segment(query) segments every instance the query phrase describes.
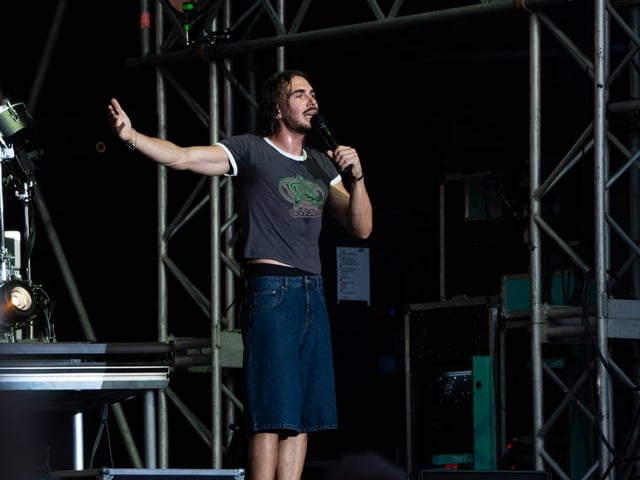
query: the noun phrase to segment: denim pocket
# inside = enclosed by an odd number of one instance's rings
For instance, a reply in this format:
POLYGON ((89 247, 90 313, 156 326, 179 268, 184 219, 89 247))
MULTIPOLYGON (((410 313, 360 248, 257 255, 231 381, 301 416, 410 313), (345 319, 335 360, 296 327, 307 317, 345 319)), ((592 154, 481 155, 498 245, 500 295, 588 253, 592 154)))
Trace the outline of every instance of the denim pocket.
POLYGON ((281 304, 284 296, 284 286, 276 289, 272 288, 274 287, 264 288, 257 287, 250 292, 250 302, 252 311, 265 311, 275 307, 281 304))

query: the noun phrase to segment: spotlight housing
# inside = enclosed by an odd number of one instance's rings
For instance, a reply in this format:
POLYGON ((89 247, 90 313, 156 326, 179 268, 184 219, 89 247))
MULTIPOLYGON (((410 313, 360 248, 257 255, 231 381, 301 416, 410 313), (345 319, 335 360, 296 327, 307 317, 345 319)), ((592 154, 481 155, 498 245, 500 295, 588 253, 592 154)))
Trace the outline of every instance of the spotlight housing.
POLYGON ((0 285, 0 305, 1 319, 3 324, 10 325, 26 321, 37 315, 39 308, 39 304, 33 287, 27 283, 21 280, 10 280, 0 285))

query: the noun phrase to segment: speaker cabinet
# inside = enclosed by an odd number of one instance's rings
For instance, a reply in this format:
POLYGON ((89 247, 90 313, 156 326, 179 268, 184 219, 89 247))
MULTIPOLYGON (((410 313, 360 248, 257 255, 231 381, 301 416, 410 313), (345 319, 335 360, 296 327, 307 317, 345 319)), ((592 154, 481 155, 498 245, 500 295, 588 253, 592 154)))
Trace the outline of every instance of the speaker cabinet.
POLYGON ((547 471, 525 471, 497 470, 493 471, 473 470, 458 470, 434 469, 432 470, 426 469, 421 471, 420 480, 551 480, 551 474, 547 471))
POLYGON ((496 387, 500 385, 497 357, 497 299, 493 297, 478 297, 434 303, 407 305, 405 312, 405 357, 407 401, 407 465, 414 479, 421 469, 445 468, 453 464, 460 468, 471 468, 489 470, 498 468, 498 446, 501 442, 496 417, 496 387), (482 382, 485 394, 478 396, 479 372, 476 366, 480 358, 488 361, 488 370, 482 382), (482 397, 486 398, 481 408, 477 408, 482 397))

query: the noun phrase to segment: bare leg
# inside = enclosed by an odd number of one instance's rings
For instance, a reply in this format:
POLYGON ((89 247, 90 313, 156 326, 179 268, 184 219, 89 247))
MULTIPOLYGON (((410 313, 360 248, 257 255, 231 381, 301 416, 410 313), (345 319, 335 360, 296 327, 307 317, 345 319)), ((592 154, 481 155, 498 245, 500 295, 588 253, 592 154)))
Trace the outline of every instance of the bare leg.
POLYGON ((308 434, 302 433, 297 435, 284 438, 279 441, 277 469, 277 480, 298 480, 301 478, 306 455, 308 440, 308 434))
POLYGON ((306 433, 280 439, 278 434, 262 432, 254 434, 249 438, 249 465, 248 480, 300 480, 302 473, 306 456, 308 437, 306 433))
POLYGON ((249 465, 248 480, 273 480, 275 476, 278 459, 279 435, 275 433, 265 433, 255 433, 249 438, 248 447, 248 459, 249 465))

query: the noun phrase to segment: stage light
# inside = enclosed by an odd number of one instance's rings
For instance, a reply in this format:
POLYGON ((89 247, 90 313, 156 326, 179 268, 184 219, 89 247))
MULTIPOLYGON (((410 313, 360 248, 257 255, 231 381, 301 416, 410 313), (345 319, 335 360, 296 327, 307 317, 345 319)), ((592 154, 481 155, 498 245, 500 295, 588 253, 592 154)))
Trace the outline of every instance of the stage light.
POLYGON ((38 313, 39 305, 33 288, 25 282, 18 280, 11 280, 0 285, 0 301, 2 316, 2 323, 6 325, 20 323, 28 320, 38 313))
POLYGON ((52 309, 53 305, 48 296, 40 286, 21 279, 12 279, 0 284, 0 343, 13 343, 23 341, 56 342, 54 326, 51 322, 52 309))
POLYGON ((178 0, 168 0, 169 4, 178 12, 183 12, 185 3, 191 4, 189 8, 194 8, 198 10, 204 10, 208 6, 209 0, 192 1, 178 0))
POLYGON ((4 146, 10 149, 11 155, 2 155, 2 158, 7 158, 8 172, 3 172, 3 178, 7 176, 6 183, 11 184, 20 192, 24 184, 30 185, 34 180, 34 171, 37 163, 42 153, 36 124, 24 103, 12 103, 7 99, 1 99, 0 104, 0 138, 4 146))

